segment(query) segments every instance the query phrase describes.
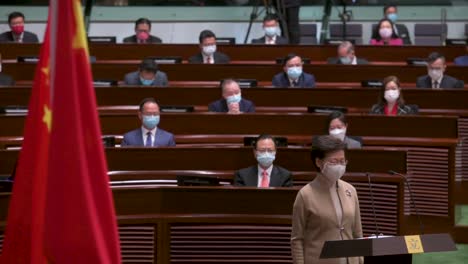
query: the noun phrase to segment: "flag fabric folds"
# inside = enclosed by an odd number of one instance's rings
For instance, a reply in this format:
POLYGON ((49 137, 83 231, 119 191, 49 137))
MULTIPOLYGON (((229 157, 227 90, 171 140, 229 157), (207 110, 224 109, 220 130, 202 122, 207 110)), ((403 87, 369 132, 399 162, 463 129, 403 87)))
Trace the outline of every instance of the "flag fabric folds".
POLYGON ((107 173, 107 166, 103 148, 90 67, 87 43, 79 0, 54 0, 56 12, 50 12, 47 31, 38 66, 24 135, 25 139, 18 165, 9 211, 2 263, 120 263, 120 250, 114 206, 107 173), (46 100, 34 95, 42 92, 47 95, 46 100), (16 262, 19 252, 25 261, 16 262))

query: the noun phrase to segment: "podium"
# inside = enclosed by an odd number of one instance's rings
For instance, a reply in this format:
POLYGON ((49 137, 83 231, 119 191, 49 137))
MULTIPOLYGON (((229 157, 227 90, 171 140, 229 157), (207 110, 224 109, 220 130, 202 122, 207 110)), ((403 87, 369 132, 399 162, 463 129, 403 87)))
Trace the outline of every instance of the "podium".
POLYGON ((434 234, 418 235, 372 238, 368 238, 349 240, 325 241, 320 257, 321 259, 328 258, 339 258, 364 256, 364 264, 375 263, 390 263, 407 264, 412 263, 412 254, 419 253, 441 252, 450 251, 456 251, 457 249, 453 240, 450 235, 445 234, 434 234))

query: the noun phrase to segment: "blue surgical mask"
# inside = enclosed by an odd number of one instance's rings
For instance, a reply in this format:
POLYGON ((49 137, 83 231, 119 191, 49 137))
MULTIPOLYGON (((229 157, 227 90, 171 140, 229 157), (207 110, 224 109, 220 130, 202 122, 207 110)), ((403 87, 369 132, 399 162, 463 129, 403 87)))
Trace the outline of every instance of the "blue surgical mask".
POLYGON ((287 71, 287 74, 289 78, 295 80, 299 78, 301 76, 302 72, 302 67, 289 67, 287 71))
POLYGON ((276 152, 257 152, 256 154, 256 158, 258 162, 262 167, 266 168, 270 167, 275 159, 275 156, 276 152))
POLYGON ((349 57, 345 56, 347 57, 340 57, 340 59, 341 63, 347 65, 347 64, 351 64, 352 62, 352 61, 349 57))
POLYGON ((149 80, 145 79, 141 77, 140 76, 140 81, 143 86, 148 86, 152 85, 154 80, 153 79, 149 80))
POLYGON ((233 103, 239 103, 241 100, 241 95, 240 93, 235 95, 229 96, 227 97, 226 100, 228 104, 233 103))
POLYGON ((397 13, 390 13, 392 14, 388 14, 387 17, 387 18, 393 22, 394 23, 397 21, 398 17, 397 13))
POLYGON ((160 115, 143 115, 143 123, 144 127, 145 127, 150 130, 154 129, 159 123, 160 121, 160 115))
POLYGON ((275 37, 273 36, 277 35, 278 29, 276 26, 274 27, 264 27, 264 31, 266 36, 271 37, 275 37))

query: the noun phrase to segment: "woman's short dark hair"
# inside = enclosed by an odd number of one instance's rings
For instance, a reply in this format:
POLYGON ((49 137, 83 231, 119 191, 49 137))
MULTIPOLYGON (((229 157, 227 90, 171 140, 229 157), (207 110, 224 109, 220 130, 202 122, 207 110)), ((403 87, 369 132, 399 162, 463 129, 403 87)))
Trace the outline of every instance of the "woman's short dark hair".
POLYGON ((282 66, 286 66, 287 62, 296 57, 300 57, 302 59, 300 56, 294 53, 292 53, 288 54, 285 58, 284 56, 282 66))
POLYGON ((144 71, 156 73, 158 70, 158 65, 155 61, 154 59, 150 58, 147 58, 143 59, 139 66, 139 70, 142 71, 144 71))
POLYGON ((326 130, 326 134, 330 133, 329 132, 329 128, 331 123, 334 119, 338 119, 343 123, 346 125, 347 125, 347 121, 346 117, 344 113, 340 111, 334 111, 330 113, 327 118, 326 130))
MULTIPOLYGON (((394 76, 387 76, 383 81, 383 85, 380 91, 378 100, 378 104, 382 106, 385 106, 387 103, 385 99, 385 89, 388 83, 393 82, 400 88, 400 81, 399 81, 398 77, 394 76)), ((400 91, 400 95, 397 101, 397 103, 399 106, 404 105, 404 101, 403 96, 401 88, 400 91)))
POLYGON ((326 135, 322 136, 318 136, 313 139, 311 151, 311 158, 314 165, 318 171, 320 170, 317 166, 315 162, 316 158, 317 159, 323 160, 328 154, 342 150, 344 151, 346 148, 346 144, 341 140, 332 136, 326 135))
POLYGON ((377 41, 383 40, 379 33, 380 28, 382 23, 386 21, 390 23, 391 24, 392 34, 391 39, 399 38, 394 29, 394 24, 391 20, 387 18, 384 18, 380 20, 377 25, 375 31, 376 34, 374 36, 377 41))
POLYGON ((149 19, 145 18, 138 18, 140 19, 136 20, 135 25, 135 29, 138 25, 143 24, 147 24, 151 30, 151 21, 149 19))

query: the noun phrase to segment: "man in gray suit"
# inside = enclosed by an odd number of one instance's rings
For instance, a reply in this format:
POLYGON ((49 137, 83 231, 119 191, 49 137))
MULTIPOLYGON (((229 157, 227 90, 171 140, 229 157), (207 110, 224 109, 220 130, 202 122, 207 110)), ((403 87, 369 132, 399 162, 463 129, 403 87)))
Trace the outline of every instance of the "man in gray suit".
POLYGON ((353 44, 351 42, 347 41, 343 41, 338 47, 337 52, 338 57, 330 58, 327 59, 327 63, 330 64, 354 65, 361 65, 368 64, 367 60, 361 58, 357 58, 355 54, 355 48, 353 44))
POLYGON ((255 143, 254 150, 254 156, 256 157, 258 164, 235 172, 234 185, 239 186, 266 187, 289 187, 293 186, 292 177, 291 173, 287 170, 279 166, 273 165, 273 161, 275 160, 276 150, 276 144, 272 136, 264 134, 258 137, 255 143))
POLYGON ((166 131, 158 127, 160 120, 160 109, 157 103, 154 98, 146 98, 142 100, 139 106, 138 116, 142 124, 142 126, 125 134, 122 142, 121 146, 153 147, 161 147, 174 146, 176 145, 173 134, 166 131))
POLYGON ((6 42, 27 43, 38 43, 39 41, 37 35, 31 32, 24 30, 25 15, 20 12, 11 12, 8 17, 8 23, 10 27, 11 31, 3 32, 5 33, 0 34, 0 42, 6 42))
POLYGON ((145 58, 139 66, 139 70, 134 72, 129 73, 125 75, 124 82, 127 86, 128 85, 151 86, 164 87, 168 86, 168 79, 166 73, 158 70, 158 66, 154 60, 150 58, 145 58))
POLYGON ((263 37, 256 39, 252 39, 252 44, 256 44, 277 45, 284 45, 288 44, 288 40, 287 39, 283 37, 278 35, 279 31, 280 31, 279 26, 279 22, 277 16, 272 14, 269 14, 264 17, 263 22, 263 29, 265 34, 263 37))
POLYGON ((455 88, 464 89, 464 82, 453 77, 444 74, 446 67, 446 61, 445 57, 441 54, 436 52, 432 52, 429 56, 427 60, 427 68, 428 74, 423 76, 419 77, 416 82, 416 86, 419 88, 430 88, 434 89, 455 88))

